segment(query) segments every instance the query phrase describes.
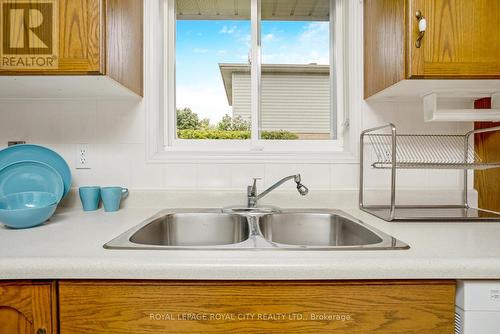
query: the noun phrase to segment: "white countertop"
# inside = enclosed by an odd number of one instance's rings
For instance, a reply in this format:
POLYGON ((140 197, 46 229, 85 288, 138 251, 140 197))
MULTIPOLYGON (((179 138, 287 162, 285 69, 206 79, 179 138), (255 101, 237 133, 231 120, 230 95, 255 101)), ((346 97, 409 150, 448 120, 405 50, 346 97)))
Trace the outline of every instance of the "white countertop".
POLYGON ((93 213, 86 213, 78 209, 63 210, 54 217, 51 222, 36 228, 24 230, 13 230, 0 226, 0 279, 206 279, 427 279, 434 278, 447 279, 500 279, 500 223, 387 223, 357 209, 342 209, 347 213, 411 245, 410 250, 370 251, 312 251, 234 250, 223 251, 161 250, 105 250, 102 245, 161 210, 159 209, 127 208, 115 213, 105 213, 101 210, 93 213))

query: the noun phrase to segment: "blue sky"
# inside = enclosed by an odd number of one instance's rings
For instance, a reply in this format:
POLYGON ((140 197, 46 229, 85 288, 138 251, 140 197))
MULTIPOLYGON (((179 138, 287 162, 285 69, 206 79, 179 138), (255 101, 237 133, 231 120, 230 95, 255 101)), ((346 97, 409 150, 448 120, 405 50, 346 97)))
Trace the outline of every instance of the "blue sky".
MULTIPOLYGON (((231 114, 231 108, 228 103, 219 69, 218 63, 246 63, 250 46, 250 21, 216 20, 193 21, 189 20, 177 20, 176 55, 177 107, 190 107, 203 118, 210 118, 213 124, 226 113, 231 114)), ((329 45, 328 22, 276 21, 262 21, 262 54, 264 64, 305 64, 312 63, 329 64, 329 45)))

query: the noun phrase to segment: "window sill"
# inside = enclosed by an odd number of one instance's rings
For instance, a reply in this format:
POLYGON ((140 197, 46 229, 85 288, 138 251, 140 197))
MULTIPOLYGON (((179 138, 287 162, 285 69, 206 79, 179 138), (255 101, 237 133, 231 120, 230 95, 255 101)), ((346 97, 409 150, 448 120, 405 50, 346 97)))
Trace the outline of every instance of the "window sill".
POLYGON ((328 150, 302 151, 296 150, 292 151, 278 150, 250 150, 246 149, 236 150, 198 150, 176 147, 170 147, 162 151, 148 153, 147 163, 235 163, 276 163, 289 164, 306 163, 310 164, 339 163, 358 163, 359 159, 352 152, 328 150))

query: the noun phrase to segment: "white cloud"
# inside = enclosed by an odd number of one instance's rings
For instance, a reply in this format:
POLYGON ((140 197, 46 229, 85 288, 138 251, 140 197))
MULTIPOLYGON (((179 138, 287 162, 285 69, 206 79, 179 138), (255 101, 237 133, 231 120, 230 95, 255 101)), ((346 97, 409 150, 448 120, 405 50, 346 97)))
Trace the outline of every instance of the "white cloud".
POLYGON ((236 39, 238 43, 245 43, 245 45, 249 47, 251 44, 251 34, 247 33, 249 34, 238 34, 238 35, 236 39))
POLYGON ((188 107, 198 114, 200 118, 209 118, 212 124, 214 124, 222 118, 226 114, 232 114, 232 109, 229 105, 222 80, 217 80, 217 82, 207 83, 198 83, 191 85, 179 85, 176 89, 176 103, 178 108, 188 107))
POLYGON ((273 41, 275 39, 275 35, 271 33, 264 35, 263 38, 264 41, 267 42, 273 41))
POLYGON ((194 52, 192 53, 200 54, 204 54, 209 52, 209 50, 207 49, 198 48, 194 48, 192 51, 194 52))
POLYGON ((242 54, 239 54, 235 57, 245 63, 248 63, 250 59, 249 60, 250 55, 248 54, 240 53, 242 54))
POLYGON ((229 27, 225 25, 224 25, 222 29, 218 32, 224 34, 235 34, 233 33, 237 32, 237 26, 233 26, 229 27))
POLYGON ((276 64, 280 63, 287 64, 307 64, 311 63, 324 64, 330 64, 329 49, 329 23, 325 22, 316 22, 305 25, 300 33, 294 37, 288 35, 282 36, 274 35, 272 41, 266 41, 265 35, 263 39, 266 43, 263 47, 263 62, 266 63, 276 64))
POLYGON ((227 50, 221 49, 222 50, 218 50, 217 53, 220 55, 225 55, 229 52, 227 50))
POLYGON ((219 33, 222 34, 232 35, 232 36, 237 43, 243 43, 250 47, 251 37, 251 36, 250 32, 246 29, 243 30, 239 28, 235 25, 231 26, 224 25, 220 31, 219 29, 219 33))
POLYGON ((329 36, 329 29, 330 25, 326 22, 313 22, 315 23, 310 23, 306 26, 304 30, 299 36, 299 41, 305 42, 309 42, 323 41, 325 40, 325 36, 329 36))

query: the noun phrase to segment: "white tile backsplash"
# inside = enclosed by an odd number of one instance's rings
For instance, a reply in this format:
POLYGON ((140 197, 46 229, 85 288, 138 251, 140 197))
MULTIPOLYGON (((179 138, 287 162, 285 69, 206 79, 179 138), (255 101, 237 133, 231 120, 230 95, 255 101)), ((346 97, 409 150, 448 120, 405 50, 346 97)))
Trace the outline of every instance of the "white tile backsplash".
POLYGON ((30 112, 27 108, 23 108, 18 102, 0 102, 0 147, 6 146, 8 140, 27 140, 30 134, 30 126, 29 124, 32 112, 30 112))
POLYGON ((397 170, 397 176, 396 180, 398 189, 429 189, 429 170, 419 170, 409 169, 407 170, 397 170))
POLYGON ((69 120, 71 114, 66 115, 61 112, 62 104, 52 101, 37 101, 33 100, 27 102, 26 105, 20 105, 27 111, 29 115, 27 123, 24 126, 28 128, 28 138, 30 142, 39 142, 55 144, 69 142, 69 138, 63 138, 67 133, 65 129, 66 123, 70 123, 69 120))
POLYGON ((330 167, 331 189, 339 190, 352 189, 357 189, 359 186, 359 166, 356 164, 332 164, 330 167))
MULTIPOLYGON (((253 177, 263 178, 258 184, 259 189, 269 186, 281 178, 290 174, 301 173, 304 183, 312 190, 354 190, 358 189, 359 169, 358 164, 308 164, 301 161, 295 164, 150 164, 145 162, 145 115, 142 102, 113 100, 6 100, 0 102, 0 147, 6 146, 8 140, 21 140, 48 146, 59 152, 69 162, 74 178, 73 186, 90 185, 118 185, 138 189, 183 189, 187 190, 208 189, 232 189, 244 191, 253 177), (75 170, 76 147, 82 143, 90 144, 92 149, 92 170, 75 170)), ((400 132, 427 133, 463 133, 471 129, 471 123, 424 123, 421 105, 413 103, 377 103, 364 104, 362 115, 363 129, 391 122, 396 124, 400 132)), ((456 189, 462 186, 461 173, 449 171, 399 171, 398 184, 404 188, 434 188, 456 189)), ((373 170, 367 161, 366 187, 382 189, 389 185, 388 171, 373 170)), ((283 189, 294 190, 294 182, 284 184, 283 189)))
POLYGON ((200 189, 220 189, 231 188, 232 182, 232 177, 231 177, 234 166, 230 164, 201 164, 197 166, 197 187, 200 189))
MULTIPOLYGON (((231 165, 232 173, 232 183, 231 185, 233 189, 240 189, 245 190, 246 188, 251 182, 253 178, 265 179, 265 164, 235 164, 231 165)), ((263 181, 259 181, 259 185, 263 185, 263 181)))
MULTIPOLYGON (((282 178, 286 176, 294 174, 301 173, 301 166, 294 164, 270 164, 266 166, 265 173, 265 177, 264 181, 265 187, 269 187, 282 178)), ((281 187, 282 190, 293 190, 296 188, 295 183, 291 182, 288 182, 281 187)), ((302 180, 305 185, 309 186, 307 176, 303 176, 302 180)))
POLYGON ((299 172, 301 175, 303 183, 311 190, 326 190, 331 188, 331 180, 330 165, 326 164, 302 164, 298 166, 299 168, 299 172))
POLYGON ((62 132, 62 136, 64 143, 70 143, 74 144, 81 143, 93 143, 95 138, 97 137, 97 105, 96 101, 83 100, 79 101, 67 101, 59 106, 58 119, 64 122, 64 126, 61 126, 62 132))
POLYGON ((460 189, 458 188, 463 188, 463 171, 457 170, 428 170, 429 178, 428 182, 429 184, 429 188, 455 188, 460 189))
POLYGON ((102 145, 93 145, 96 159, 93 170, 94 170, 97 183, 102 186, 117 186, 130 187, 133 155, 130 152, 130 145, 122 144, 104 144, 102 145))
POLYGON ((123 101, 115 100, 109 101, 97 101, 97 108, 98 112, 97 117, 97 131, 99 135, 95 138, 95 142, 105 144, 114 142, 115 143, 132 144, 145 143, 145 126, 144 113, 140 102, 127 100, 123 101))
POLYGON ((167 189, 197 189, 197 174, 198 166, 195 164, 174 164, 172 165, 166 165, 164 168, 164 187, 167 189))
POLYGON ((131 172, 130 179, 130 187, 134 189, 153 189, 155 190, 164 189, 165 183, 165 167, 161 164, 146 164, 145 161, 146 155, 144 149, 144 144, 127 144, 128 154, 131 160, 130 163, 131 172))

